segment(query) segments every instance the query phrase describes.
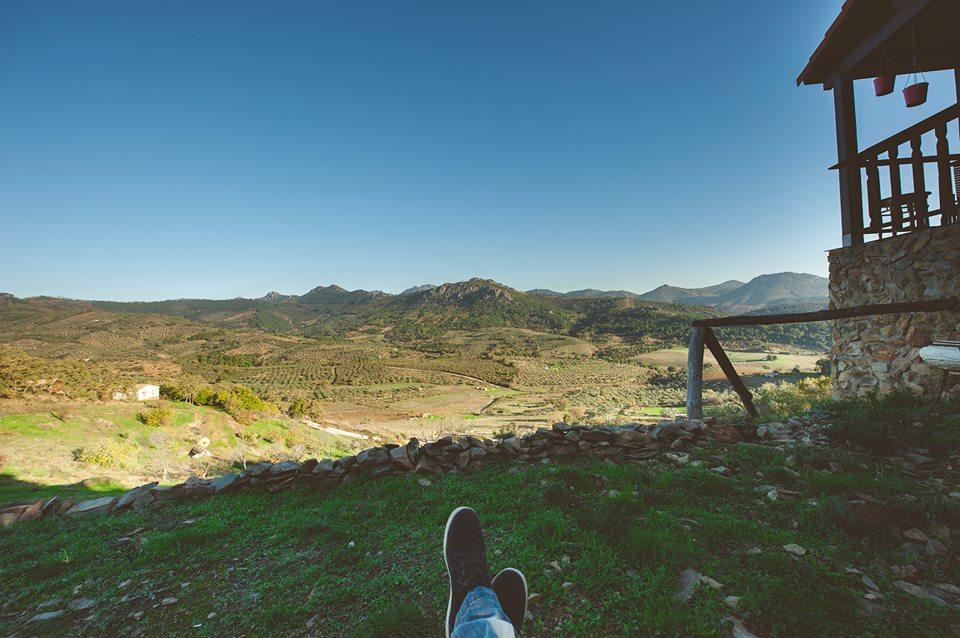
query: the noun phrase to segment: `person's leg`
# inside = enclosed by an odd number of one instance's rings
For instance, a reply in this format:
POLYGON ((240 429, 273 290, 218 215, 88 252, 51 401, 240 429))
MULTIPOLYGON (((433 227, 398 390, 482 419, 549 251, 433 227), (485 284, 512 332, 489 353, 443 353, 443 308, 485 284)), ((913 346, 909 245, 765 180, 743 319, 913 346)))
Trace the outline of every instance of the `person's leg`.
POLYGON ((477 587, 468 593, 456 616, 455 625, 451 638, 515 638, 516 634, 513 625, 502 608, 494 590, 486 587, 477 587))
POLYGON ((526 578, 517 568, 506 568, 498 573, 493 579, 492 586, 503 610, 511 622, 518 636, 521 632, 526 613, 528 592, 526 578))
POLYGON ((450 591, 445 631, 447 638, 516 638, 513 626, 502 608, 492 587, 492 580, 486 558, 486 550, 483 531, 476 513, 470 508, 463 507, 455 509, 448 519, 444 539, 444 555, 450 583, 450 591))

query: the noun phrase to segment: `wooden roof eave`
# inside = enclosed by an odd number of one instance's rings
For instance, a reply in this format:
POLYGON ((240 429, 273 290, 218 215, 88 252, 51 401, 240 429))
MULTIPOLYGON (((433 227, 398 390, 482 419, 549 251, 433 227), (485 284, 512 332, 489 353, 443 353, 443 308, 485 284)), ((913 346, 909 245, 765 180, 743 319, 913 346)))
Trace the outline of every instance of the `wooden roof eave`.
MULTIPOLYGON (((797 79, 798 86, 802 84, 810 85, 822 84, 825 90, 831 89, 835 77, 847 74, 883 45, 886 41, 911 22, 918 15, 936 0, 890 0, 896 12, 865 39, 845 55, 837 62, 825 67, 828 63, 825 59, 832 49, 843 36, 844 28, 849 24, 855 8, 865 0, 846 0, 840 13, 800 74, 797 79)), ((945 64, 941 68, 951 68, 945 64)), ((924 70, 938 70, 931 68, 924 70)))

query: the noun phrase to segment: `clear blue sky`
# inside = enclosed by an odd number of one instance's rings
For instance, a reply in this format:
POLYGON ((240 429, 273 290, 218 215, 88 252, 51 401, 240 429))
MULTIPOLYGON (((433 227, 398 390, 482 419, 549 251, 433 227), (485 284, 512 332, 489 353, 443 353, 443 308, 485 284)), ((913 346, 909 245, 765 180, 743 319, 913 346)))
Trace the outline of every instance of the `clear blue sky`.
MULTIPOLYGON (((48 2, 5 0, 0 9, 0 291, 106 299, 259 296, 270 290, 299 294, 319 284, 394 291, 419 283, 489 277, 519 288, 623 288, 642 292, 663 282, 691 286, 785 270, 826 274, 825 253, 840 242, 835 176, 825 169, 836 159, 831 93, 795 85, 795 78, 840 6, 840 0, 800 2, 700 1, 665 3, 625 1, 350 2, 48 2)), ((952 78, 934 76, 929 107, 906 111, 896 95, 879 101, 860 86, 861 144, 886 136, 953 100, 952 78)))

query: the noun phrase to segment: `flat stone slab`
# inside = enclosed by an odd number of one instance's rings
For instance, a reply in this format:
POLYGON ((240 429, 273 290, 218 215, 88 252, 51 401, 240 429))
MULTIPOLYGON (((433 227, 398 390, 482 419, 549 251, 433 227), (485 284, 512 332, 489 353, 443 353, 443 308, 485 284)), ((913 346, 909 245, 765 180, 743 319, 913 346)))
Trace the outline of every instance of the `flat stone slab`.
POLYGON ((121 496, 113 508, 120 510, 132 506, 135 501, 142 495, 151 489, 158 486, 158 482, 152 482, 132 489, 121 496))
POLYGON ((80 502, 71 507, 65 514, 69 516, 88 516, 99 515, 107 513, 118 499, 117 497, 108 496, 80 502))
POLYGON ((239 478, 239 474, 235 473, 230 473, 218 477, 211 481, 210 486, 214 491, 216 493, 224 492, 234 486, 239 478))

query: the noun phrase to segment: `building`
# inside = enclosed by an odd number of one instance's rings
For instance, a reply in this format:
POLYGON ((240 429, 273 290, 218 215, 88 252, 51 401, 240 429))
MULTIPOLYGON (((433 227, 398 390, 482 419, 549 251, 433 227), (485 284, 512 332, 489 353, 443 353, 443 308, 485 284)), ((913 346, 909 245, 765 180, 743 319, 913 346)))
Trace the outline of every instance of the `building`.
POLYGON ((159 386, 151 384, 141 384, 136 386, 134 393, 137 401, 142 401, 154 399, 159 399, 159 386))
MULTIPOLYGON (((829 251, 831 310, 882 304, 946 300, 960 296, 960 218, 957 200, 960 181, 960 0, 847 0, 797 80, 798 85, 818 85, 833 93, 838 153, 838 171, 842 236, 841 247, 829 251), (853 83, 884 75, 875 85, 880 96, 888 88, 891 74, 903 81, 907 73, 953 70, 950 81, 939 78, 930 87, 941 95, 947 91, 957 102, 905 129, 863 148, 858 142, 853 83)), ((960 340, 960 316, 955 305, 933 312, 912 311, 835 319, 831 357, 834 393, 841 398, 859 397, 870 391, 886 392, 900 386, 933 395, 943 388, 960 398, 960 377, 949 378, 920 359, 917 351, 935 340, 960 340)), ((884 99, 900 99, 899 90, 884 99)))
POLYGON ((136 386, 132 392, 118 391, 113 393, 112 398, 116 401, 126 401, 133 397, 138 401, 142 401, 155 399, 159 399, 160 388, 156 385, 150 384, 141 384, 136 386))

